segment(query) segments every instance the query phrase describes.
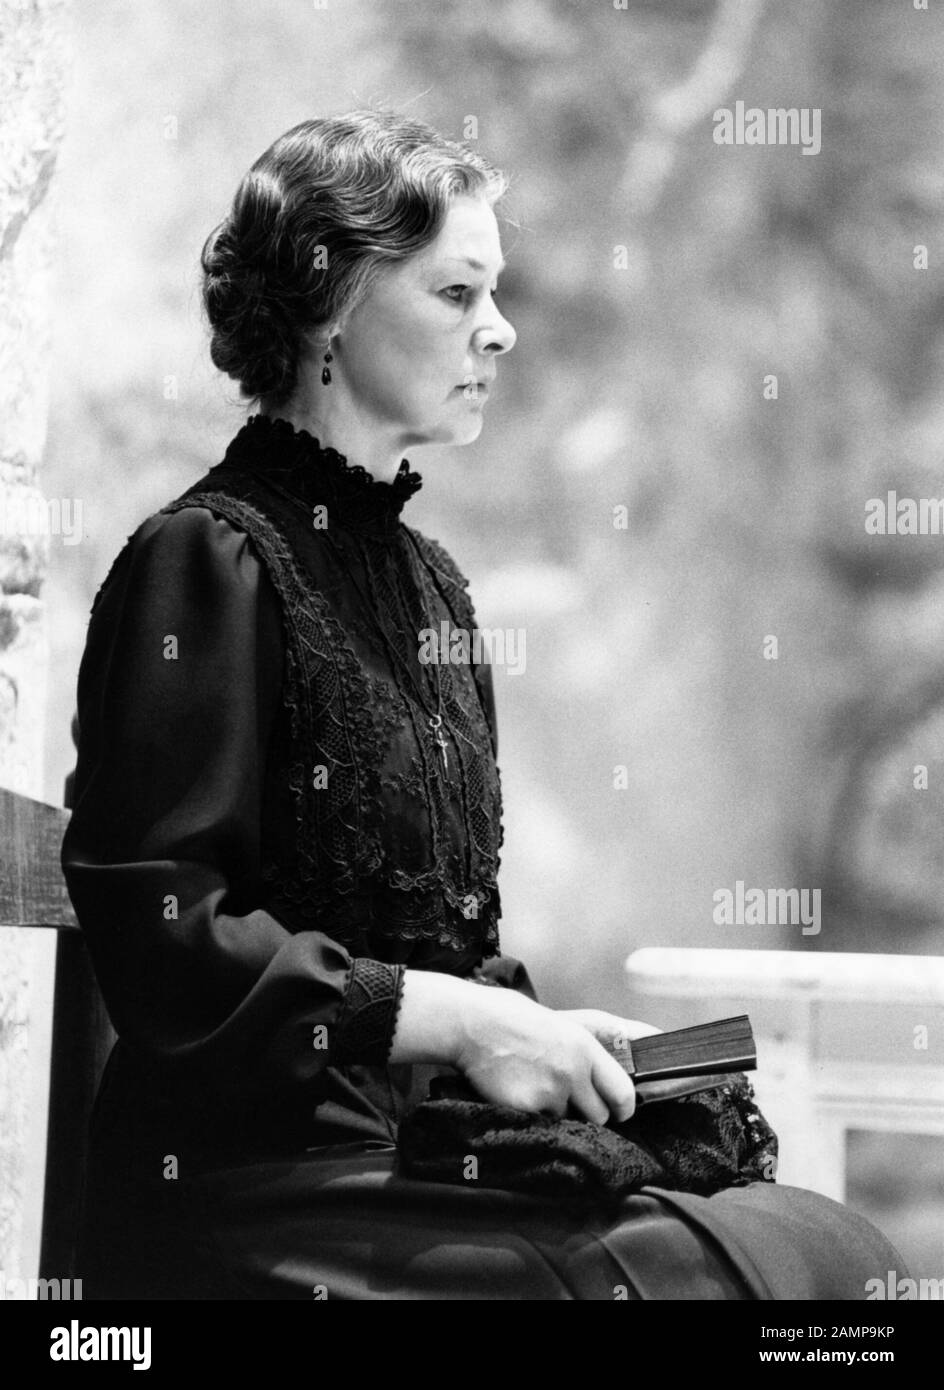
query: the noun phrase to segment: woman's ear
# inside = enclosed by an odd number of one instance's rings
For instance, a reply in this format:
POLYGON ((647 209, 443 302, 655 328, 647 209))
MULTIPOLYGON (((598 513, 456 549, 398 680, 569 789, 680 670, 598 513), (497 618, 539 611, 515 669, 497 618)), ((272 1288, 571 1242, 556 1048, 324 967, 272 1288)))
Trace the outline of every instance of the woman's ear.
POLYGON ((333 351, 340 329, 340 324, 333 323, 329 325, 323 325, 305 330, 302 334, 306 354, 314 359, 320 360, 326 351, 333 351))

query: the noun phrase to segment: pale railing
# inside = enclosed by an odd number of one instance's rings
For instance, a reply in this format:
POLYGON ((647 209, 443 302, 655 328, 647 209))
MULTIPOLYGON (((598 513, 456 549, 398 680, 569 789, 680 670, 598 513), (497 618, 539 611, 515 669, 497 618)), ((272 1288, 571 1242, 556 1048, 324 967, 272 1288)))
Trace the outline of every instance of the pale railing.
POLYGON ((780 1139, 779 1183, 809 1188, 841 1201, 845 1200, 847 1135, 852 1130, 944 1135, 944 959, 937 957, 689 948, 645 948, 632 953, 626 965, 631 995, 630 1015, 669 1028, 748 1012, 758 1044, 758 1071, 752 1074, 757 1100, 780 1139))

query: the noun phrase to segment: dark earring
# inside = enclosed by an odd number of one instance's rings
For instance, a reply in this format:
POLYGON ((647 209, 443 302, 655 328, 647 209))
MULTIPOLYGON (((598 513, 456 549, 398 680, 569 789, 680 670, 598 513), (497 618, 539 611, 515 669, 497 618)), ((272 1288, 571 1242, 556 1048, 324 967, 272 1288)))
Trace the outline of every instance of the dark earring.
POLYGON ((330 351, 325 353, 324 358, 325 365, 322 370, 321 377, 322 384, 326 386, 330 384, 332 377, 328 364, 333 360, 333 356, 330 351))

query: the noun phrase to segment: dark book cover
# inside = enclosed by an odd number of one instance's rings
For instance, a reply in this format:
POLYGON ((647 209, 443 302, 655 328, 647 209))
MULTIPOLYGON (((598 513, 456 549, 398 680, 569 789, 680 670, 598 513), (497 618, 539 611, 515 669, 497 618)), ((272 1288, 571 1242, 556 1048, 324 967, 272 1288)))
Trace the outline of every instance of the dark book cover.
POLYGON ((636 1083, 638 1104, 676 1098, 724 1083, 730 1073, 755 1070, 757 1065, 756 1046, 748 1015, 739 1016, 648 1036, 632 1041, 618 1040, 608 1048, 636 1083))

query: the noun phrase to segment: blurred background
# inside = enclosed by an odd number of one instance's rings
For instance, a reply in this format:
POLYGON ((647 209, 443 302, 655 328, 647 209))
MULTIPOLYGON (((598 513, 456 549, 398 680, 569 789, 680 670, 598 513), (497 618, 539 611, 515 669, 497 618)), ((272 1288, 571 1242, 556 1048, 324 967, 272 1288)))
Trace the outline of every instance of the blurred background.
MULTIPOLYGON (((880 0, 626 0, 354 0, 132 4, 124 0, 85 0, 75 18, 73 67, 53 198, 57 228, 48 440, 41 475, 46 497, 82 499, 82 544, 51 538, 45 589, 51 657, 44 796, 57 804, 74 759, 69 730, 89 605, 115 554, 138 523, 217 462, 248 413, 235 386, 210 366, 200 314, 198 252, 252 160, 296 121, 376 100, 398 106, 477 146, 512 179, 505 205, 503 309, 519 331, 475 446, 412 456, 425 481, 404 519, 444 544, 469 579, 480 625, 526 631, 526 672, 495 671, 505 809, 503 949, 525 960, 545 1002, 627 1010, 622 961, 637 946, 678 945, 938 954, 944 937, 944 537, 866 535, 868 498, 943 496, 944 184, 939 155, 944 104, 942 11, 880 0), (737 883, 820 888, 823 929, 715 925, 712 895, 737 883), (714 144, 712 112, 735 105, 822 109, 822 151, 714 144)), ((911 1251, 923 1274, 944 1275, 941 1140, 857 1140, 850 1198, 911 1251), (870 1156, 894 1143, 908 1192, 890 1189, 870 1156)))

